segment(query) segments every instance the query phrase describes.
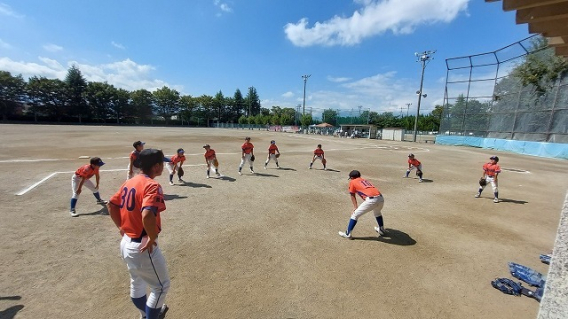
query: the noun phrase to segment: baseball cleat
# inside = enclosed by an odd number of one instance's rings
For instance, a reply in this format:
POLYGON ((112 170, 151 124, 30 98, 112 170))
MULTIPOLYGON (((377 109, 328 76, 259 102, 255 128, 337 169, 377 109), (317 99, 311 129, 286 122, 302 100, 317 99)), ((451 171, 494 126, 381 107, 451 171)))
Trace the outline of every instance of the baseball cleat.
POLYGON ((499 199, 498 198, 494 198, 493 202, 495 203, 499 203, 499 199))
POLYGON ((352 239, 352 235, 350 234, 344 233, 346 232, 339 231, 338 234, 342 237, 349 239, 352 239))
POLYGON ((421 179, 420 178, 419 183, 422 183, 423 181, 423 179, 421 179))
POLYGON ((178 178, 178 182, 182 183, 186 183, 185 182, 184 180, 180 178, 179 180, 178 178))
POLYGON ((374 228, 376 231, 380 236, 384 236, 386 233, 383 227, 381 230, 381 228, 377 226, 378 227, 374 227, 374 228))
POLYGON ((480 196, 480 194, 476 194, 475 197, 475 198, 479 198, 480 196))
POLYGON ((173 186, 174 184, 171 180, 169 183, 170 186, 173 186))
POLYGON ((240 171, 237 173, 240 175, 242 175, 242 172, 240 171))
POLYGON ((208 175, 205 177, 208 179, 211 177, 208 175))
MULTIPOLYGON (((160 314, 158 315, 158 319, 162 319, 165 318, 166 314, 169 309, 169 307, 165 304, 161 307, 160 314)), ((144 315, 143 315, 139 318, 141 319, 145 319, 148 318, 144 315)))
POLYGON ((72 209, 71 211, 70 209, 70 215, 73 217, 77 217, 78 215, 75 210, 76 209, 72 209))
POLYGON ((251 174, 255 174, 255 173, 252 169, 250 172, 251 174))
POLYGON ((100 199, 101 200, 97 200, 96 203, 101 205, 105 205, 109 203, 108 202, 104 200, 100 199))

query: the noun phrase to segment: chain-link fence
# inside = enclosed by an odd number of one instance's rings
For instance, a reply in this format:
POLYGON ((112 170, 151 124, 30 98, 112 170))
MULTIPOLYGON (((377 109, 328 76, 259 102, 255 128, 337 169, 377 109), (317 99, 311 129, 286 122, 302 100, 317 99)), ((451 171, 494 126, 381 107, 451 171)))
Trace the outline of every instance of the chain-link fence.
POLYGON ((549 49, 539 50, 534 49, 534 35, 496 51, 463 57, 446 59, 447 73, 444 100, 444 109, 441 120, 440 133, 447 135, 457 135, 525 141, 568 143, 568 74, 564 73, 560 78, 553 81, 543 94, 532 85, 523 85, 521 79, 512 75, 512 71, 524 62, 528 55, 541 55, 550 54, 549 49))

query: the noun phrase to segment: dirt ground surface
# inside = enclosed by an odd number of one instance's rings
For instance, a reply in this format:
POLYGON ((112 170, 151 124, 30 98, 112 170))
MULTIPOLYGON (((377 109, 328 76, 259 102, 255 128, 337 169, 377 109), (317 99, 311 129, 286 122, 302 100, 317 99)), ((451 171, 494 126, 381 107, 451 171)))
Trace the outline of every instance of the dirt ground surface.
POLYGON ((157 179, 164 187, 167 209, 162 215, 160 243, 168 265, 172 284, 166 302, 170 308, 167 318, 496 318, 536 318, 539 305, 535 299, 506 295, 491 287, 490 281, 497 277, 511 277, 506 262, 513 261, 547 274, 548 266, 539 262, 539 254, 551 252, 568 183, 566 178, 567 162, 475 148, 273 132, 255 130, 182 128, 20 125, 0 125, 0 200, 2 204, 0 278, 0 318, 139 318, 129 298, 129 274, 119 254, 120 232, 86 189, 79 199, 76 219, 69 216, 72 172, 89 161, 79 156, 100 156, 106 163, 101 170, 101 193, 107 200, 125 180, 128 156, 136 139, 146 142, 146 148, 160 148, 171 156, 179 146, 186 150, 186 184, 168 185, 167 171, 157 179), (352 208, 347 188, 349 172, 355 168, 380 189, 386 199, 383 213, 389 236, 379 238, 373 228, 377 224, 370 213, 361 217, 353 233, 354 241, 340 237, 337 232, 346 228, 352 208), (498 155, 503 172, 499 177, 501 203, 494 204, 490 185, 479 199, 474 198, 482 167, 491 155, 498 155), (224 179, 206 179, 202 145, 208 143, 217 153, 224 179), (256 148, 255 176, 245 167, 239 177, 240 147, 248 135, 256 148), (420 184, 414 175, 405 180, 407 154, 411 152, 423 163, 425 182, 420 184), (278 170, 272 162, 265 171, 262 165, 271 139, 275 139, 282 154, 278 170), (308 170, 313 150, 321 142, 330 168, 325 172, 318 161, 308 170))

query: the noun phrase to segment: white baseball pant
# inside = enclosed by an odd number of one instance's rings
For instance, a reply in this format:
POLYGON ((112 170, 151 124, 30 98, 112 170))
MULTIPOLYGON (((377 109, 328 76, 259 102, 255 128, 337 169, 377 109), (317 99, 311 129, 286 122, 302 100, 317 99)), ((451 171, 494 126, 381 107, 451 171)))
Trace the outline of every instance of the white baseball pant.
MULTIPOLYGON (((81 177, 76 175, 77 174, 73 174, 71 182, 73 192, 72 199, 78 199, 78 198, 80 194, 76 193, 78 185, 80 184, 82 178, 81 177)), ((94 193, 97 193, 98 191, 93 183, 90 179, 86 179, 83 184, 84 187, 86 187, 94 193)))
POLYGON ((373 211, 375 217, 382 216, 381 211, 384 205, 384 199, 382 195, 372 197, 368 197, 358 206, 356 210, 354 210, 351 216, 351 219, 356 220, 361 216, 371 211, 373 211))

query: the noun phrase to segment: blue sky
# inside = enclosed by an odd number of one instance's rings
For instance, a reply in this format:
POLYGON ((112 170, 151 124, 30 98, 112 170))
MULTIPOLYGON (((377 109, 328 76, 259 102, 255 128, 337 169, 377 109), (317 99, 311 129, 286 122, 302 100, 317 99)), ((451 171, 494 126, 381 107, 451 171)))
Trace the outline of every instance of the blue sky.
POLYGON ((406 113, 408 102, 410 115, 416 112, 421 66, 413 53, 436 49, 435 57, 426 67, 423 92, 429 96, 421 102, 421 113, 430 113, 436 104, 442 105, 446 72, 445 59, 497 50, 529 36, 527 25, 516 25, 514 12, 503 12, 501 2, 487 3, 481 0, 355 0, 351 1, 323 0, 176 0, 154 1, 140 0, 55 1, 35 0, 0 0, 0 69, 28 77, 35 75, 63 79, 71 65, 76 65, 87 80, 106 82, 127 90, 146 89, 152 91, 164 85, 190 96, 213 95, 220 91, 230 98, 238 88, 245 96, 250 86, 256 87, 263 108, 270 108, 274 105, 293 108, 302 103, 304 83, 301 75, 310 75, 306 87, 306 112, 311 110, 314 117, 320 117, 322 110, 332 108, 346 115, 359 109, 380 112, 406 113))

